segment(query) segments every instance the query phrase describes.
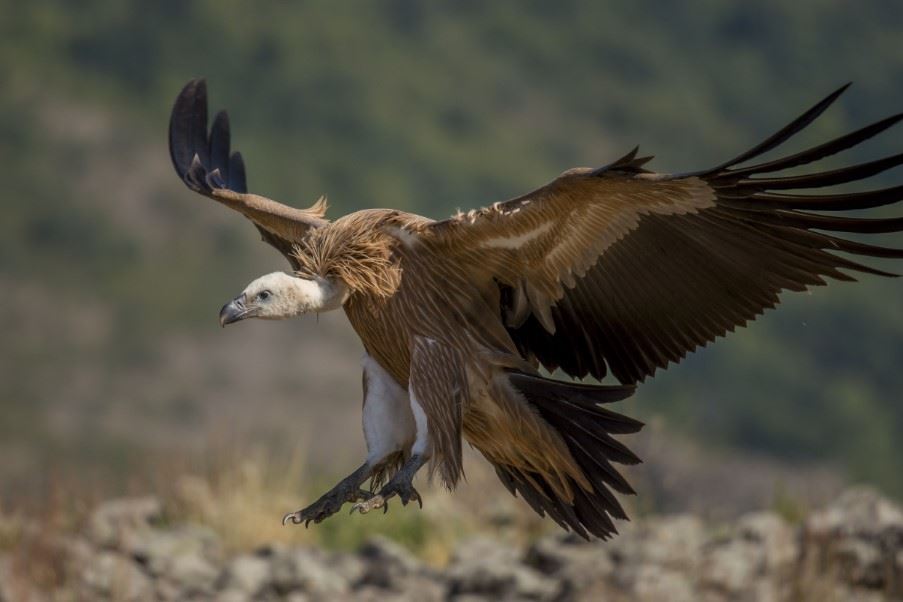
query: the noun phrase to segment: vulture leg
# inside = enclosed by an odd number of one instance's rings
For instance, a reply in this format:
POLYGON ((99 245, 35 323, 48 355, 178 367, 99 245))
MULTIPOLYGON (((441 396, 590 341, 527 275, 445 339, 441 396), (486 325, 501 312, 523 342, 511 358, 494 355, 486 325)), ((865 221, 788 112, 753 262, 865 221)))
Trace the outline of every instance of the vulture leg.
POLYGON ((410 448, 410 458, 397 471, 390 481, 373 497, 357 504, 351 509, 364 513, 374 509, 384 507, 388 499, 397 495, 404 505, 415 499, 422 508, 422 499, 411 483, 416 473, 427 461, 431 461, 431 470, 438 473, 449 489, 453 489, 461 473, 461 448, 462 408, 465 403, 466 375, 460 355, 455 349, 433 339, 417 336, 414 341, 408 392, 410 412, 415 426, 413 442, 410 448))
POLYGON ((285 515, 282 522, 284 526, 289 523, 298 524, 304 523, 306 528, 310 522, 318 523, 338 512, 346 502, 356 502, 374 497, 372 493, 361 488, 368 478, 373 474, 374 469, 368 462, 364 464, 309 506, 303 509, 285 515))
MULTIPOLYGON (((339 511, 345 502, 358 502, 375 498, 371 492, 361 489, 365 482, 371 478, 371 488, 376 488, 392 474, 401 475, 400 466, 407 467, 414 459, 405 462, 416 436, 416 428, 407 391, 402 387, 369 355, 365 355, 362 360, 363 374, 363 429, 368 451, 367 458, 363 465, 309 507, 287 515, 283 521, 296 524, 313 522, 318 523, 339 511)), ((402 494, 402 488, 397 484, 399 496, 406 501, 412 499, 411 494, 402 494)), ((381 491, 388 495, 390 484, 398 481, 393 477, 381 491)), ((373 507, 385 507, 384 502, 373 507)), ((409 472, 412 478, 416 468, 409 472)))
MULTIPOLYGON (((407 393, 369 354, 362 358, 363 376, 363 429, 368 451, 367 458, 363 465, 308 507, 286 515, 282 524, 318 523, 339 511, 346 502, 359 502, 377 497, 361 488, 369 478, 373 487, 385 481, 386 477, 404 462, 408 450, 415 438, 415 425, 407 393)), ((374 507, 383 507, 384 503, 374 507)))

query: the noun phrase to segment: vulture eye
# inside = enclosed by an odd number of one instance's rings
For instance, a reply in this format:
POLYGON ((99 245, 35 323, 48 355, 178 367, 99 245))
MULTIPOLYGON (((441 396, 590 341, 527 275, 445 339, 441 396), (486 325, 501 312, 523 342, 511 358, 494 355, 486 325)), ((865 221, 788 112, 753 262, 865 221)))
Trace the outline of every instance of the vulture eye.
POLYGON ((260 292, 257 296, 258 300, 264 301, 268 299, 271 295, 270 291, 264 291, 260 292))

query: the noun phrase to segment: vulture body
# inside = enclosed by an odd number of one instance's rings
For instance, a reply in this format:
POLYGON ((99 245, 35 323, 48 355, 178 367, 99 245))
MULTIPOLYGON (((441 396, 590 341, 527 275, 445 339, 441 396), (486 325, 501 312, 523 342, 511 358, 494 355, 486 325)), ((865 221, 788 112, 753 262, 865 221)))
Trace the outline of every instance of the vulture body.
POLYGON ((898 123, 901 113, 802 152, 763 162, 759 159, 811 123, 844 91, 842 87, 755 148, 713 169, 674 176, 647 171, 635 151, 604 167, 570 169, 546 186, 521 197, 439 221, 393 210, 364 210, 327 222, 322 200, 309 209, 295 209, 247 192, 242 157, 230 152, 228 118, 219 112, 208 131, 206 82, 198 79, 187 84, 175 102, 170 125, 170 149, 175 169, 188 187, 241 212, 290 263, 293 271, 262 276, 221 309, 223 325, 251 317, 275 319, 342 307, 365 346, 363 427, 369 453, 362 466, 308 508, 286 515, 284 522, 319 522, 352 501, 361 512, 384 506, 390 497, 421 501, 411 482, 425 463, 452 489, 462 474, 461 447, 464 438, 491 462, 504 485, 538 512, 582 536, 606 538, 617 532, 611 518, 627 518, 614 493, 634 493, 614 465, 640 462, 614 435, 636 433, 642 424, 602 406, 629 397, 638 382, 776 305, 783 290, 801 291, 830 279, 854 280, 850 273, 893 275, 860 262, 857 257, 903 257, 903 251, 850 240, 834 233, 882 233, 903 231, 903 218, 852 218, 835 212, 884 206, 903 199, 903 186, 868 192, 799 195, 800 190, 855 182, 903 163, 903 154, 837 170, 786 176, 771 175, 844 151, 898 123), (578 378, 614 375, 622 385, 602 386, 554 380, 539 374, 542 368, 578 378))

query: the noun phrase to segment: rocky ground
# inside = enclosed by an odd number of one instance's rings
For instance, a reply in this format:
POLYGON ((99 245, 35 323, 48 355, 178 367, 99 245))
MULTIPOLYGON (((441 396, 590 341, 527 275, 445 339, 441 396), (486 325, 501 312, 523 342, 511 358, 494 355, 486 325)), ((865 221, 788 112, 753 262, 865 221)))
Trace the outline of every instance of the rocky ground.
POLYGON ((28 600, 220 600, 226 602, 253 600, 285 600, 295 602, 322 600, 457 600, 563 600, 662 601, 903 600, 903 510, 870 489, 851 489, 795 527, 773 512, 754 512, 728 524, 710 525, 691 515, 653 517, 624 525, 621 535, 608 542, 588 542, 563 534, 546 536, 524 549, 513 549, 485 537, 461 542, 446 568, 428 567, 391 540, 374 539, 355 553, 336 553, 308 547, 268 546, 248 554, 226 555, 216 534, 194 524, 168 524, 160 502, 152 498, 112 500, 97 507, 80 536, 62 536, 34 524, 0 528, 6 545, 0 560, 0 601, 9 602, 28 600))

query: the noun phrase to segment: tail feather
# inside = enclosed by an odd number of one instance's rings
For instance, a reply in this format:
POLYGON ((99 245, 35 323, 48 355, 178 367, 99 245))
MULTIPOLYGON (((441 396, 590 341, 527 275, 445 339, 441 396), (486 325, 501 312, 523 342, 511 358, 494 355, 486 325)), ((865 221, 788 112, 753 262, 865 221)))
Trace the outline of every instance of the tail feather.
POLYGON ((549 424, 557 430, 592 488, 588 491, 572 481, 573 500, 564 500, 555 494, 553 488, 537 473, 527 473, 516 467, 496 465, 497 475, 512 494, 519 494, 541 516, 547 515, 564 528, 586 538, 592 535, 606 540, 618 531, 611 518, 627 520, 627 515, 612 491, 631 495, 635 491, 612 464, 636 464, 641 460, 611 434, 635 433, 643 427, 641 422, 598 406, 628 398, 636 388, 628 385, 598 386, 564 382, 512 371, 509 375, 511 383, 549 424))

